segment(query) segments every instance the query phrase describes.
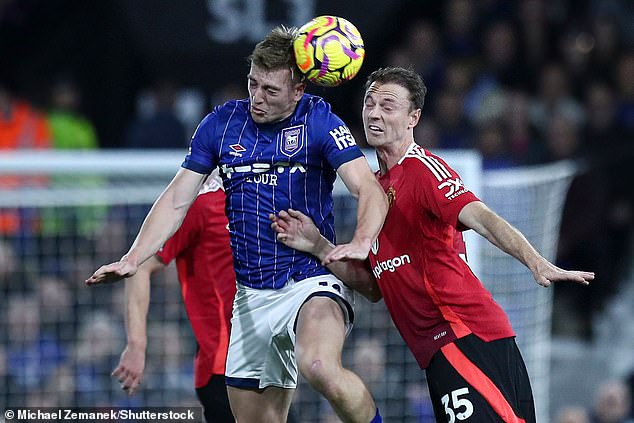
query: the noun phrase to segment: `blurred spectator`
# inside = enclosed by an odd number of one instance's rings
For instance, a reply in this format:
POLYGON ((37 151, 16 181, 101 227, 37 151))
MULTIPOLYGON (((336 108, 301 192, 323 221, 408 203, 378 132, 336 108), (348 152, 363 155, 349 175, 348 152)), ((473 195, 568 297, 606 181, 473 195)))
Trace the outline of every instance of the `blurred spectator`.
POLYGON ((561 408, 560 408, 556 414, 556 423, 590 423, 590 417, 588 412, 586 408, 581 406, 566 406, 561 408))
POLYGON ((49 148, 51 141, 51 136, 50 131, 44 116, 30 104, 24 100, 13 97, 7 87, 0 83, 0 150, 34 149, 49 148))
MULTIPOLYGON (((517 15, 519 34, 519 49, 524 57, 523 64, 527 73, 533 75, 537 74, 538 70, 551 56, 551 49, 553 45, 554 32, 552 27, 549 23, 546 8, 546 0, 520 0, 518 8, 517 15)), ((525 81, 527 85, 523 88, 533 90, 532 81, 525 81)))
POLYGON ((508 140, 505 134, 504 127, 497 121, 494 120, 480 126, 477 130, 476 148, 480 153, 482 157, 482 165, 484 170, 497 169, 509 167, 513 165, 513 161, 509 152, 508 140))
MULTIPOLYGON (((45 149, 50 147, 51 137, 49 128, 44 116, 30 104, 24 100, 13 97, 7 87, 0 82, 0 152, 27 149, 45 149)), ((0 214, 0 234, 15 238, 23 236, 30 237, 37 229, 39 222, 29 210, 1 209, 0 214)), ((39 178, 32 178, 12 176, 0 176, 0 189, 11 189, 21 186, 40 185, 44 182, 39 178)))
POLYGON ((584 25, 578 25, 573 22, 561 34, 558 41, 560 52, 558 56, 561 57, 567 80, 568 85, 572 94, 576 95, 580 95, 585 82, 590 77, 590 67, 591 53, 595 45, 595 39, 590 30, 584 25))
POLYGON ((9 298, 6 313, 6 321, 8 326, 7 367, 10 380, 10 392, 19 395, 24 395, 43 386, 54 372, 56 368, 67 360, 66 347, 59 342, 55 333, 47 333, 42 330, 40 310, 37 299, 31 295, 22 296, 15 294, 9 298))
POLYGON ((98 141, 95 128, 92 123, 81 114, 81 106, 82 96, 79 88, 71 77, 64 76, 56 80, 51 87, 50 104, 50 109, 47 116, 48 124, 51 130, 52 138, 52 147, 56 149, 94 149, 98 148, 98 141))
POLYGON ((570 90, 568 82, 568 77, 563 67, 557 63, 550 63, 542 68, 539 78, 539 87, 538 96, 533 99, 531 106, 531 121, 542 134, 546 132, 551 117, 556 114, 564 117, 573 124, 578 125, 583 122, 584 114, 581 104, 576 100, 570 90))
POLYGON ((527 94, 520 90, 514 90, 507 93, 505 99, 505 108, 503 116, 503 121, 506 126, 506 135, 509 144, 510 154, 516 164, 520 165, 528 163, 532 161, 531 159, 537 155, 538 144, 536 141, 536 132, 530 120, 530 102, 527 94))
MULTIPOLYGON (((209 111, 205 96, 201 90, 190 88, 180 90, 175 101, 175 114, 179 121, 183 123, 185 130, 185 134, 187 138, 192 136, 198 124, 209 111)), ((229 90, 232 84, 228 84, 220 90, 229 90)), ((248 96, 244 92, 247 91, 243 89, 243 95, 240 97, 232 97, 235 98, 244 98, 248 96)))
POLYGON ((469 0, 450 0, 445 3, 444 18, 444 27, 445 52, 448 56, 458 58, 467 58, 474 57, 478 52, 477 40, 480 38, 476 32, 477 23, 476 3, 469 0))
POLYGON ((38 296, 39 308, 42 318, 41 320, 42 328, 47 332, 57 333, 58 337, 66 342, 73 342, 75 335, 72 325, 73 319, 74 305, 73 296, 70 288, 66 282, 56 277, 50 276, 44 276, 40 279, 36 295, 38 296))
POLYGON ((563 114, 556 113, 550 117, 545 133, 546 139, 546 150, 542 161, 555 161, 578 158, 581 150, 581 141, 579 132, 578 123, 573 119, 563 114))
POLYGON ((129 127, 125 136, 124 147, 134 149, 163 149, 186 148, 188 144, 188 137, 185 126, 178 117, 175 110, 175 103, 177 95, 177 88, 174 82, 169 80, 159 80, 147 95, 139 99, 137 118, 129 127))
MULTIPOLYGON (((47 119, 52 132, 52 147, 56 150, 93 150, 99 147, 96 131, 91 121, 84 117, 81 112, 82 102, 82 93, 73 78, 66 74, 57 78, 51 86, 47 119)), ((49 262, 45 264, 45 271, 57 273, 63 271, 67 273, 71 264, 62 258, 63 254, 55 254, 56 245, 65 244, 72 249, 77 249, 81 244, 80 237, 89 238, 93 237, 107 211, 107 207, 100 205, 79 207, 60 206, 43 209, 41 213, 42 220, 41 229, 43 248, 49 252, 49 262)), ((53 189, 70 185, 88 188, 98 187, 105 182, 102 177, 94 175, 82 175, 81 179, 73 175, 55 175, 50 180, 50 185, 53 189)))
MULTIPOLYGON (((386 354, 384 340, 377 338, 371 338, 368 337, 359 339, 355 342, 352 357, 352 368, 355 372, 364 382, 375 396, 378 390, 385 386, 384 382, 386 378, 386 354)), ((386 397, 385 392, 382 392, 379 397, 386 397)))
POLYGON ((78 340, 74 353, 76 369, 76 386, 78 397, 78 406, 89 406, 93 407, 109 405, 110 398, 102 394, 110 391, 112 382, 110 376, 111 370, 116 364, 117 354, 123 347, 123 336, 116 330, 122 324, 113 322, 110 315, 101 311, 94 311, 87 315, 83 316, 77 338, 78 340))
POLYGON ((515 88, 525 85, 533 75, 528 73, 525 66, 520 65, 515 30, 511 22, 504 20, 499 20, 489 25, 485 30, 483 45, 484 69, 484 74, 493 79, 504 88, 515 88))
POLYGON ((435 106, 435 119, 439 126, 439 148, 445 149, 468 148, 472 148, 471 128, 464 114, 463 107, 463 94, 446 87, 438 96, 435 106))
POLYGON ((596 81, 589 84, 585 92, 585 106, 587 118, 584 134, 583 146, 585 151, 595 158, 601 157, 605 158, 615 153, 623 146, 625 139, 616 122, 616 101, 614 93, 607 83, 600 81, 596 81))
POLYGON ((596 393, 594 407, 592 411, 591 423, 632 423, 634 421, 628 417, 632 400, 630 390, 624 381, 615 379, 606 381, 600 384, 596 393))
MULTIPOLYGON (((49 379, 47 384, 42 387, 45 395, 52 407, 68 407, 69 405, 74 403, 76 387, 75 375, 73 367, 71 363, 66 363, 56 368, 49 379)), ((41 407, 43 406, 43 402, 35 402, 33 406, 41 407)))
POLYGON ((442 86, 445 72, 445 61, 440 48, 440 37, 437 27, 429 21, 425 20, 416 20, 411 23, 407 31, 403 46, 403 50, 393 50, 396 51, 402 51, 405 56, 400 58, 397 54, 392 56, 392 62, 402 62, 393 66, 402 66, 407 67, 412 66, 423 78, 428 88, 428 92, 434 92, 442 86))
POLYGON ((406 393, 408 401, 408 414, 414 418, 413 422, 420 423, 432 423, 436 422, 434 415, 433 406, 431 400, 427 383, 421 382, 414 382, 409 384, 408 384, 406 393))
POLYGON ((148 329, 148 345, 152 345, 152 359, 147 362, 144 380, 145 390, 149 396, 155 395, 159 400, 164 390, 177 394, 188 393, 191 389, 191 382, 193 378, 193 362, 191 358, 194 352, 186 350, 183 345, 195 345, 189 326, 184 330, 172 321, 156 321, 150 323, 148 329), (183 342, 183 333, 188 334, 191 342, 183 342))
POLYGON ((613 74, 613 68, 618 58, 619 52, 624 50, 623 36, 616 17, 606 13, 595 15, 592 20, 592 32, 593 42, 589 68, 590 76, 594 79, 602 79, 608 77, 613 74))

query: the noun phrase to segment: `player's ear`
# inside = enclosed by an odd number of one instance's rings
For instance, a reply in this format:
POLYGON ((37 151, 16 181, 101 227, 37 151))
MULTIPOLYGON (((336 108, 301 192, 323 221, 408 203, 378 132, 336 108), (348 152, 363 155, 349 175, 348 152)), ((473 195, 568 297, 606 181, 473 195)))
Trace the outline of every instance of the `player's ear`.
POLYGON ((421 114, 421 110, 419 107, 418 109, 414 109, 409 115, 409 122, 408 129, 413 128, 417 125, 420 119, 421 114))
POLYGON ((299 101, 305 92, 306 84, 305 82, 295 83, 294 94, 294 99, 295 101, 299 101))

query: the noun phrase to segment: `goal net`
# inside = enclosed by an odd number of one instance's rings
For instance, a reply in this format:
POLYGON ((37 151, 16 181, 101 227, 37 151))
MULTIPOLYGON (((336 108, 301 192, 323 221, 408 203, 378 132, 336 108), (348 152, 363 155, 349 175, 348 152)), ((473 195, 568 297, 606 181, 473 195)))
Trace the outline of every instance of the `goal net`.
MULTIPOLYGON (((0 310, 0 379, 0 406, 194 406, 198 404, 193 388, 193 356, 196 348, 182 303, 174 268, 153 277, 145 377, 142 387, 134 397, 128 397, 111 374, 125 345, 123 284, 88 288, 82 284, 98 265, 116 260, 129 248, 149 208, 177 170, 185 152, 106 151, 102 152, 28 152, 0 154, 0 310)), ((419 369, 390 320, 383 303, 371 304, 358 296, 355 313, 355 327, 345 345, 344 364, 359 374, 370 388, 386 421, 420 422, 433 421, 423 372, 419 369)), ((480 158, 473 152, 450 152, 440 153, 462 176, 467 186, 479 195, 489 206, 521 230, 549 260, 554 256, 562 205, 575 167, 566 163, 537 168, 481 172, 480 158)), ((539 416, 548 416, 548 372, 552 291, 537 287, 527 269, 470 233, 467 239, 471 266, 509 315, 532 378, 539 416)), ((334 416, 330 407, 302 380, 292 407, 292 420, 299 422, 323 422, 334 416)), ((355 227, 356 203, 339 184, 335 191, 335 213, 339 240, 349 239, 355 227)), ((366 152, 372 167, 376 165, 373 153, 366 152)))

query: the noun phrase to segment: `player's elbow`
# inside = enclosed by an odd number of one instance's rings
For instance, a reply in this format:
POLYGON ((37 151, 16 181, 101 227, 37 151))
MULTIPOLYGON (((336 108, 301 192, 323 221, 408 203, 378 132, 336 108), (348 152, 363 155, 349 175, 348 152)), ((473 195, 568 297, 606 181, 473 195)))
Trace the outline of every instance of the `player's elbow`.
POLYGON ((383 297, 378 285, 374 282, 370 283, 365 283, 363 287, 360 291, 362 295, 372 303, 376 303, 380 301, 383 297))
POLYGON ((369 301, 373 303, 377 303, 383 298, 381 293, 379 289, 374 289, 367 293, 365 296, 369 301))

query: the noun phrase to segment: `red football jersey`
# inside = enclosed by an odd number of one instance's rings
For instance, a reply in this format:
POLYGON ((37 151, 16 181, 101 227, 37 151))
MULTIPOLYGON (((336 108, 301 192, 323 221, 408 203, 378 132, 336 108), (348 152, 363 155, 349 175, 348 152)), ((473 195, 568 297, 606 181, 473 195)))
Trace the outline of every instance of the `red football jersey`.
POLYGON ((196 388, 205 386, 213 374, 224 374, 229 339, 233 300, 236 290, 235 276, 229 240, 228 222, 225 212, 225 192, 216 185, 216 190, 199 194, 189 210, 181 226, 156 255, 165 265, 175 258, 184 303, 193 332, 199 346, 195 359, 195 384, 196 388))
POLYGON ((433 355, 444 345, 472 333, 487 341, 514 336, 509 320, 504 312, 472 272, 464 259, 465 247, 460 230, 466 229, 457 220, 463 206, 479 199, 464 186, 458 174, 438 157, 413 144, 404 157, 379 180, 388 197, 390 208, 382 230, 370 253, 370 260, 373 272, 394 322, 421 367, 426 368, 433 355))

